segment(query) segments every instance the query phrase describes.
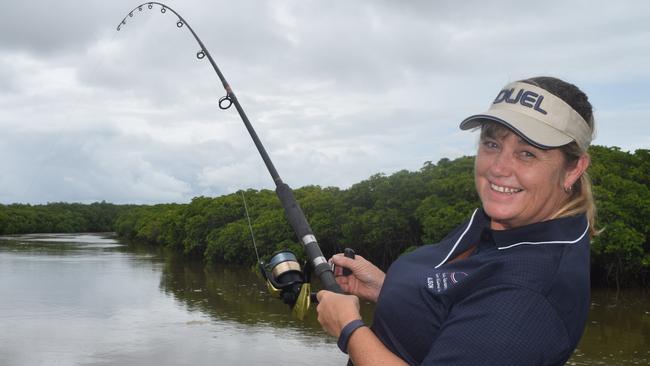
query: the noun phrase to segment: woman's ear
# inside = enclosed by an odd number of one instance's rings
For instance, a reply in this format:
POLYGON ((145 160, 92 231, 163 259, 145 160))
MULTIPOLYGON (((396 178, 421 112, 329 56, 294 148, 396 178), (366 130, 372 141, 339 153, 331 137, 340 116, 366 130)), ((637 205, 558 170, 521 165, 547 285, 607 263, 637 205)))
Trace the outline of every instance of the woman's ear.
POLYGON ((579 180, 582 175, 587 169, 590 164, 590 157, 588 153, 583 153, 572 167, 569 167, 565 173, 564 186, 565 191, 570 191, 571 187, 579 180))

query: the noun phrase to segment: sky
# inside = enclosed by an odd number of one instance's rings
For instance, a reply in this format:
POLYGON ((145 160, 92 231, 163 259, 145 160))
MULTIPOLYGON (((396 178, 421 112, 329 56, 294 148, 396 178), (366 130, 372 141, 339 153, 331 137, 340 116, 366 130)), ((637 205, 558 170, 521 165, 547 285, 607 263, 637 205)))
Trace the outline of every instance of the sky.
MULTIPOLYGON (((400 170, 418 171, 426 161, 476 154, 477 133, 458 130, 458 124, 467 116, 485 111, 503 85, 532 76, 555 76, 579 86, 594 105, 597 133, 594 144, 619 147, 626 151, 650 148, 650 1, 546 1, 542 2, 490 1, 285 0, 271 1, 171 0, 164 3, 178 12, 200 37, 232 87, 283 180, 294 188, 309 185, 348 187, 377 173, 391 174, 400 170)), ((274 184, 235 109, 219 110, 218 99, 226 93, 206 58, 197 60, 199 47, 186 26, 177 28, 178 18, 170 11, 162 13, 158 5, 138 11, 139 1, 111 0, 4 0, 0 36, 0 203, 98 202, 150 204, 174 202, 185 203, 197 196, 218 196, 244 189, 274 189, 274 184), (118 33, 115 28, 126 15, 126 23, 118 33)))

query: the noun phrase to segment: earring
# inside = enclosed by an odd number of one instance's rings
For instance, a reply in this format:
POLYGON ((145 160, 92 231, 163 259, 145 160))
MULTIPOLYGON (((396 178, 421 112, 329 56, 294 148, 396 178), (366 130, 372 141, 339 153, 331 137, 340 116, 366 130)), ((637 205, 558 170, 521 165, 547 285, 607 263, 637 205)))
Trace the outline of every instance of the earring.
POLYGON ((564 189, 565 193, 570 194, 572 191, 573 186, 571 185, 567 186, 569 187, 564 187, 564 189))

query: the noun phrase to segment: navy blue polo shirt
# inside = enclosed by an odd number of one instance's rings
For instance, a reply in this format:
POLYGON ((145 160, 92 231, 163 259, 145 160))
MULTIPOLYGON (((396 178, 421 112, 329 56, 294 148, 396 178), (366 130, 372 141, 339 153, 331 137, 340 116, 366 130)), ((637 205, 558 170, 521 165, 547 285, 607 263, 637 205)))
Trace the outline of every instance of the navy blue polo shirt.
POLYGON ((375 333, 390 350, 412 365, 562 365, 570 357, 582 334, 588 315, 590 294, 589 223, 584 215, 556 219, 507 230, 490 230, 490 219, 482 209, 476 209, 469 221, 461 225, 438 244, 424 246, 399 258, 391 265, 379 296, 372 328, 375 333), (474 254, 462 260, 450 261, 473 246, 478 247, 474 254))

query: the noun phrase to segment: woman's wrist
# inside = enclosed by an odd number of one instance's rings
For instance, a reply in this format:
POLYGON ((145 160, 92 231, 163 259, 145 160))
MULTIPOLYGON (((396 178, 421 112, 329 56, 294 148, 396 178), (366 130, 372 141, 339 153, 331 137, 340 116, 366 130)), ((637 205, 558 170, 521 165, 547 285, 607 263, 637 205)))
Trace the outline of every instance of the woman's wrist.
POLYGON ((348 352, 347 348, 350 338, 354 332, 360 328, 365 326, 365 323, 360 319, 355 319, 343 327, 339 335, 337 343, 338 346, 341 351, 347 354, 348 352))

